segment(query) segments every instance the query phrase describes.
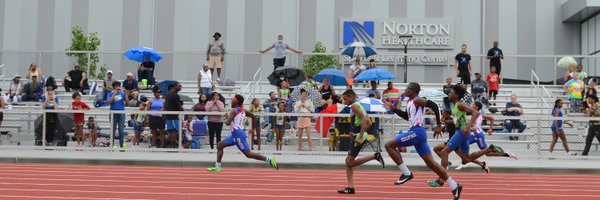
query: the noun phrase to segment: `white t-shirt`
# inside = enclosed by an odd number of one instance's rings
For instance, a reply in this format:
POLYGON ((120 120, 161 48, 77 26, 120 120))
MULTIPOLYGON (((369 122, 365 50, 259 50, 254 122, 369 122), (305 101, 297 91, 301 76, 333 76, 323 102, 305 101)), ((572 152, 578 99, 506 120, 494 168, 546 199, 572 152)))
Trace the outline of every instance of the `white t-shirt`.
POLYGON ((301 101, 296 102, 296 104, 295 111, 299 113, 309 113, 314 112, 314 109, 312 105, 313 105, 312 101, 308 100, 305 100, 305 106, 310 107, 308 108, 304 107, 300 107, 301 103, 301 101))
POLYGON ((353 65, 351 65, 349 69, 353 71, 353 75, 357 75, 359 72, 364 71, 366 70, 366 66, 361 64, 358 66, 357 67, 354 63, 353 65), (358 69, 360 70, 357 70, 358 69))
POLYGON ((201 87, 209 88, 212 87, 212 83, 211 76, 212 74, 210 69, 207 71, 205 72, 202 68, 199 73, 201 74, 201 81, 200 83, 201 87))

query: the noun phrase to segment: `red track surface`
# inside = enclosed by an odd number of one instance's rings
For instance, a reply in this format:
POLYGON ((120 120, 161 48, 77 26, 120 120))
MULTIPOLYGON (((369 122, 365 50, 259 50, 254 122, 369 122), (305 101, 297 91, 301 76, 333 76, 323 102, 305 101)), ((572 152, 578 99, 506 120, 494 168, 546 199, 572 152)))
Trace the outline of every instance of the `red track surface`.
MULTIPOLYGON (((415 178, 402 186, 396 186, 392 184, 398 176, 400 172, 382 171, 355 171, 355 185, 357 193, 353 195, 339 195, 335 191, 346 186, 345 170, 282 170, 246 168, 225 168, 219 173, 209 173, 203 168, 106 166, 68 165, 11 164, 0 164, 0 199, 214 199, 387 199, 452 199, 449 187, 433 188, 427 186, 426 181, 436 177, 432 172, 415 172, 415 178)), ((554 199, 600 199, 600 175, 550 175, 528 174, 507 174, 459 173, 451 171, 453 178, 464 185, 462 199, 481 199, 490 200, 511 199, 547 200, 554 199)))

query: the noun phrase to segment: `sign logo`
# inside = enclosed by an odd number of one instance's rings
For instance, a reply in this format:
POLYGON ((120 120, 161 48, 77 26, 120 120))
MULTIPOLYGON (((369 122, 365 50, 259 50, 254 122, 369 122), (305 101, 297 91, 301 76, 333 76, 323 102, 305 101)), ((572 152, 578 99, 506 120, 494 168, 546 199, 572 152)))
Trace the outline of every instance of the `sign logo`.
POLYGON ((352 43, 356 41, 362 42, 368 45, 374 45, 374 34, 375 32, 374 21, 365 21, 362 25, 356 21, 343 21, 343 45, 347 45, 352 43))

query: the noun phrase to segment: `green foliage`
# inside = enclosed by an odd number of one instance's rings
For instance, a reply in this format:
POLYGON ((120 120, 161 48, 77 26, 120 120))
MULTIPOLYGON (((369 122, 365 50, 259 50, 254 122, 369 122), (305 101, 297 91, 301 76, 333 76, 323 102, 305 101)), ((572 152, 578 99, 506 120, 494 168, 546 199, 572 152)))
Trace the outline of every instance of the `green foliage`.
MULTIPOLYGON (((80 26, 73 26, 72 29, 72 42, 71 46, 65 50, 72 51, 97 51, 102 41, 98 38, 98 32, 93 32, 86 36, 84 32, 80 26)), ((76 57, 77 61, 72 65, 80 65, 83 71, 87 72, 89 66, 89 72, 88 76, 92 79, 104 79, 107 69, 105 64, 100 67, 100 73, 96 73, 99 61, 99 57, 97 53, 67 53, 67 56, 72 57, 76 57), (89 59, 89 65, 87 64, 89 59)))
MULTIPOLYGON (((320 71, 329 68, 333 66, 337 67, 341 65, 340 64, 336 56, 332 55, 310 55, 304 59, 304 63, 303 65, 304 69, 304 73, 307 75, 314 75, 320 71)), ((315 47, 312 53, 325 53, 327 52, 326 47, 323 46, 321 42, 318 41, 315 43, 315 47)))

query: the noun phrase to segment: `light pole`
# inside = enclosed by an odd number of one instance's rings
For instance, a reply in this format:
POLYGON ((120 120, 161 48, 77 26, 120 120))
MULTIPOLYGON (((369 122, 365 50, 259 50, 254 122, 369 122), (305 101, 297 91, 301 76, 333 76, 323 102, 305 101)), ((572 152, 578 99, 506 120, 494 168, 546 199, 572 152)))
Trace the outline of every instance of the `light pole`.
POLYGON ((407 71, 408 66, 407 59, 407 48, 409 43, 412 39, 413 37, 410 35, 400 35, 399 38, 402 45, 403 43, 404 47, 404 64, 405 68, 404 73, 404 83, 407 83, 407 71))

